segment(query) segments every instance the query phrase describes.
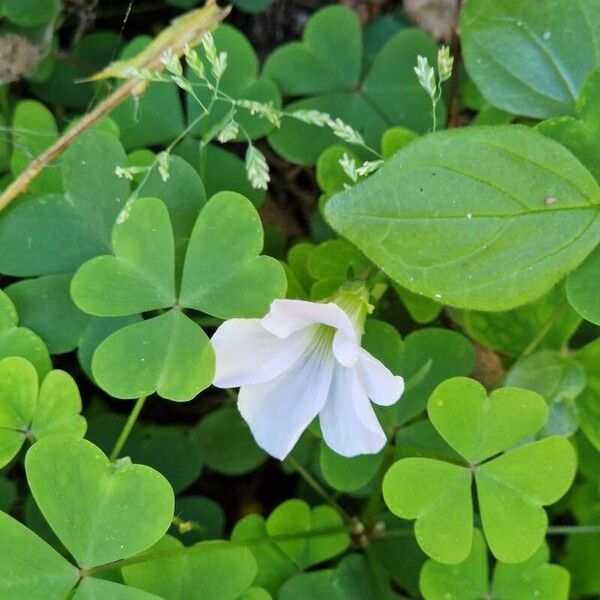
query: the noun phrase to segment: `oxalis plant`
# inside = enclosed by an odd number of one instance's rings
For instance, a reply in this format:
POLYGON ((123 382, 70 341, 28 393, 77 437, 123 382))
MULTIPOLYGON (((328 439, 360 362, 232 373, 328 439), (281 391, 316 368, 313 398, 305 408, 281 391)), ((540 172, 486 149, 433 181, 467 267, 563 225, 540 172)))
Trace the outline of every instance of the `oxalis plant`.
POLYGON ((233 8, 184 0, 163 0, 150 7, 131 3, 1 0, 0 170, 0 598, 10 600, 560 600, 600 597, 600 341, 600 6, 596 0, 487 0, 449 1, 445 18, 426 2, 390 3, 359 13, 335 3, 310 12, 303 3, 235 0, 233 8))

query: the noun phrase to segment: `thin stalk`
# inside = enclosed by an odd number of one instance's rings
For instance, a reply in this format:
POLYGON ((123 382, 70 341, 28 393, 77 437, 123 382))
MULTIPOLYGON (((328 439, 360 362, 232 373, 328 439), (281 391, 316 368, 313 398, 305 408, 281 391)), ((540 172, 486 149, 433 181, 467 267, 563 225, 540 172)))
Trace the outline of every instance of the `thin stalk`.
POLYGON ((137 400, 115 444, 109 458, 111 462, 114 462, 118 457, 130 434, 132 429, 136 422, 148 396, 140 396, 137 400))
POLYGON ((85 569, 83 575, 88 576, 146 562, 181 556, 193 552, 210 552, 220 546, 224 548, 239 547, 247 547, 270 543, 284 542, 335 535, 342 533, 351 533, 354 529, 354 525, 324 528, 311 531, 256 538, 252 538, 245 540, 218 541, 192 546, 187 546, 149 553, 85 569))
POLYGON ((355 522, 352 517, 335 499, 295 458, 288 456, 286 461, 306 482, 316 492, 335 509, 339 512, 347 524, 355 522))
POLYGON ((583 534, 595 534, 600 533, 600 523, 595 525, 569 526, 552 526, 548 527, 547 534, 550 535, 560 535, 583 534))

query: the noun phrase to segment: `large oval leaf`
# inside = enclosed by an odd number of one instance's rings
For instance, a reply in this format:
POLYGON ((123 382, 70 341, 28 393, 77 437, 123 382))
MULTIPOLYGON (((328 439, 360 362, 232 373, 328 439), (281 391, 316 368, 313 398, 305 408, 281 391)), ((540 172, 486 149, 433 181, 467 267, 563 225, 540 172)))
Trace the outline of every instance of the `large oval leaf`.
POLYGON ((430 135, 410 145, 395 155, 373 176, 364 182, 333 197, 325 207, 326 217, 333 227, 357 246, 392 278, 410 290, 454 306, 484 310, 505 310, 537 298, 579 264, 596 246, 600 238, 600 189, 591 175, 565 148, 521 125, 448 131, 430 135))
POLYGON ((584 81, 600 62, 600 46, 597 42, 600 36, 600 4, 596 0, 571 2, 560 0, 547 0, 543 2, 516 0, 469 0, 461 16, 461 39, 467 69, 487 100, 493 105, 510 112, 538 118, 574 114, 575 100, 584 81))

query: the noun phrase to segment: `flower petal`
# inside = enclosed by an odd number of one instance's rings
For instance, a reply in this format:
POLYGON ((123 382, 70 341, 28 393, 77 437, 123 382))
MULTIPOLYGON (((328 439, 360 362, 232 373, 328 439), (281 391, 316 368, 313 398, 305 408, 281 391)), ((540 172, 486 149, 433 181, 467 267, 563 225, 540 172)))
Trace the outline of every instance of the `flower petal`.
POLYGON ((238 399, 238 407, 243 417, 249 425, 258 445, 274 457, 283 460, 293 448, 302 433, 321 410, 326 400, 331 381, 334 362, 333 356, 329 353, 314 352, 309 349, 292 367, 271 381, 261 384, 241 387, 238 399))
POLYGON ((315 324, 324 324, 344 332, 346 336, 356 341, 358 340, 357 334, 348 315, 338 306, 332 303, 327 304, 298 300, 279 299, 272 302, 269 313, 261 321, 263 327, 278 337, 285 338, 297 331, 315 324))
POLYGON ((330 390, 326 403, 320 414, 320 423, 323 437, 328 446, 337 453, 346 457, 351 457, 363 454, 376 454, 384 447, 387 439, 379 423, 367 396, 354 370, 336 365, 330 390))
POLYGON ((334 336, 332 348, 335 357, 339 363, 345 367, 354 367, 358 358, 361 348, 359 343, 353 338, 348 337, 343 331, 338 330, 334 336))
POLYGON ((357 364, 357 371, 363 386, 367 393, 369 398, 375 403, 382 406, 388 406, 394 404, 400 397, 404 390, 404 381, 402 377, 393 375, 389 369, 365 350, 361 348, 357 364))
POLYGON ((269 333, 262 326, 259 319, 229 319, 218 328, 211 340, 216 356, 216 372, 213 385, 222 388, 237 387, 262 383, 273 379, 285 371, 300 358, 310 343, 311 337, 310 332, 298 332, 284 340, 269 333))

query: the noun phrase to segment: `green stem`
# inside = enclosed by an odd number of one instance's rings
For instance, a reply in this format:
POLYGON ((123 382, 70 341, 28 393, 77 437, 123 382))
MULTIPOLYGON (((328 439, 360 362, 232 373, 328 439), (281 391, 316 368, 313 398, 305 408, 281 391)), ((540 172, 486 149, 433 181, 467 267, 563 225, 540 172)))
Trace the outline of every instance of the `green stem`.
MULTIPOLYGON (((148 553, 82 570, 85 576, 90 576, 99 573, 118 569, 128 566, 158 560, 180 556, 193 552, 211 551, 220 546, 225 548, 238 547, 250 547, 265 544, 309 539, 345 533, 355 533, 355 524, 349 524, 342 526, 317 529, 311 531, 259 537, 244 540, 216 541, 206 544, 195 545, 148 553)), ((549 527, 548 534, 581 534, 600 533, 600 525, 591 525, 589 526, 563 526, 549 527)), ((392 529, 378 533, 375 539, 388 538, 414 537, 413 529, 402 529, 396 530, 392 529)))
POLYGON ((548 527, 547 534, 550 535, 585 534, 595 534, 600 533, 600 524, 595 525, 569 526, 552 526, 548 527))
POLYGON ((384 506, 382 491, 382 484, 384 476, 394 461, 394 447, 389 444, 386 448, 382 462, 372 485, 372 490, 361 516, 362 523, 368 528, 372 527, 377 521, 384 506))
POLYGON ((322 485, 293 457, 288 456, 285 460, 306 482, 316 492, 327 502, 340 513, 346 523, 350 524, 354 522, 352 517, 335 499, 332 495, 328 493, 322 485))
POLYGON ((216 541, 206 544, 195 545, 148 553, 93 567, 84 570, 84 575, 88 576, 146 562, 181 556, 193 552, 210 552, 221 546, 225 548, 254 546, 269 543, 285 542, 326 536, 337 535, 341 533, 351 533, 354 529, 354 524, 340 527, 332 527, 303 532, 256 538, 251 538, 246 540, 216 541))
POLYGON ((546 336, 562 315, 564 311, 569 307, 567 303, 558 306, 545 324, 522 352, 518 359, 519 360, 529 355, 536 349, 546 336))
POLYGON ((114 446, 109 458, 111 462, 114 462, 118 457, 130 434, 132 429, 136 422, 148 396, 140 396, 137 400, 114 446))

